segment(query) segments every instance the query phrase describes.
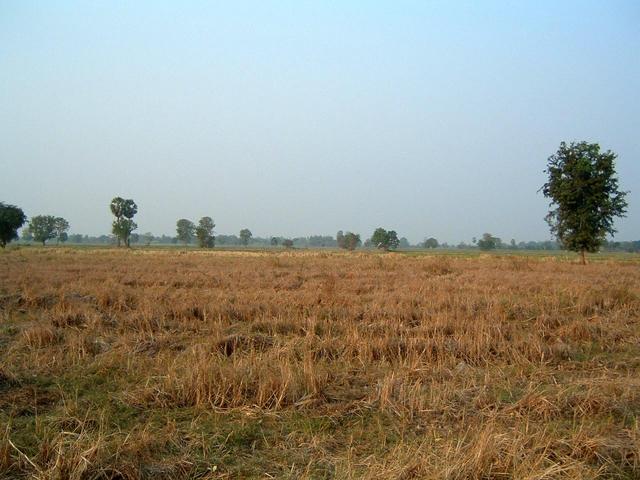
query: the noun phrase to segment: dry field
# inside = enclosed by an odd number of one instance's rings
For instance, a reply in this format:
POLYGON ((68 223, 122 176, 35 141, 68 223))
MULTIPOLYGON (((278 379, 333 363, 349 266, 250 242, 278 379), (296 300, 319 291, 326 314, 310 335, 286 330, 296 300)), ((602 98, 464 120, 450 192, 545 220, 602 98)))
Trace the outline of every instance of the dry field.
POLYGON ((540 479, 640 478, 640 261, 634 259, 597 261, 585 267, 560 259, 485 256, 473 258, 345 253, 262 253, 96 250, 22 248, 0 253, 0 478, 73 479, 203 478, 540 479))

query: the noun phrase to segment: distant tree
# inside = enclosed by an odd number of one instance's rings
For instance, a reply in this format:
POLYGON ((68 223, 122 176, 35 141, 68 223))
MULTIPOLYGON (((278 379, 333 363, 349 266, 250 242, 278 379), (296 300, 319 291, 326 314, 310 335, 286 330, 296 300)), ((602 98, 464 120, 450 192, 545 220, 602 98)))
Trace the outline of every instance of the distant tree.
POLYGON ((397 233, 393 230, 389 230, 387 233, 387 239, 388 249, 393 250, 397 249, 398 248, 400 244, 400 240, 398 238, 397 233))
POLYGON ((121 240, 128 248, 130 245, 130 236, 133 230, 137 229, 137 224, 132 220, 137 212, 138 208, 134 201, 131 199, 124 199, 120 197, 115 197, 110 204, 110 209, 115 218, 112 224, 112 233, 117 237, 117 245, 121 246, 121 240))
POLYGON ((131 241, 129 242, 135 244, 139 243, 140 239, 140 235, 137 233, 131 233, 129 241, 131 241))
POLYGON ((516 249, 518 248, 515 239, 511 239, 510 246, 510 248, 515 250, 516 249))
POLYGON ((378 248, 386 251, 393 250, 398 248, 400 242, 395 231, 391 230, 388 231, 383 228, 379 227, 374 232, 371 238, 371 243, 378 248))
POLYGON ((493 236, 489 233, 484 233, 481 239, 477 241, 477 244, 480 249, 485 251, 492 250, 496 249, 501 242, 499 238, 493 236))
POLYGON ((388 249, 387 246, 387 238, 388 240, 387 231, 383 228, 379 226, 374 232, 371 238, 371 243, 378 248, 384 249, 388 249))
POLYGON ((399 240, 399 248, 403 248, 404 249, 409 248, 411 247, 410 243, 406 237, 401 237, 399 240))
POLYGON ((67 241, 68 237, 67 233, 70 227, 69 222, 65 219, 61 217, 55 217, 55 235, 58 243, 67 241))
POLYGON ((546 218, 552 232, 566 249, 580 253, 582 264, 586 263, 585 252, 597 252, 603 244, 607 234, 614 235, 616 231, 613 225, 614 217, 624 217, 628 206, 625 197, 627 193, 619 190, 615 167, 616 154, 609 150, 601 153, 598 143, 573 142, 568 145, 562 141, 557 152, 548 158, 547 170, 548 180, 541 188, 544 196, 551 199, 551 209, 546 218))
POLYGON ((70 235, 69 236, 69 240, 71 243, 78 244, 83 243, 84 239, 83 235, 81 234, 72 234, 70 235))
POLYGON ((279 242, 277 237, 271 237, 270 241, 270 245, 273 246, 277 246, 279 242))
POLYGON ((289 239, 286 239, 282 240, 282 246, 286 248, 292 248, 294 244, 293 240, 289 239))
POLYGON ((22 229, 21 232, 21 240, 27 242, 29 242, 33 240, 33 236, 28 226, 28 225, 22 229))
POLYGON ((190 243, 194 236, 196 228, 193 222, 187 219, 179 219, 176 224, 176 230, 177 234, 176 238, 180 241, 184 243, 185 246, 190 243))
POLYGON ((438 247, 440 245, 439 244, 436 238, 431 237, 427 239, 426 239, 423 244, 424 248, 431 248, 433 249, 438 247))
POLYGON ((241 242, 240 238, 236 235, 218 235, 216 238, 216 242, 220 244, 221 245, 239 245, 242 243, 241 242))
POLYGON ((153 234, 151 232, 147 232, 143 234, 141 238, 142 242, 147 246, 150 246, 154 238, 153 234))
MULTIPOLYGON (((352 251, 356 249, 361 243, 360 235, 348 231, 342 235, 338 244, 339 247, 345 249, 352 251)), ((340 230, 339 234, 343 233, 340 230)))
POLYGON ((24 224, 26 220, 26 217, 23 210, 16 206, 3 203, 5 202, 0 202, 0 247, 5 248, 6 244, 18 238, 18 231, 24 224))
POLYGON ((240 230, 239 235, 240 240, 242 244, 242 245, 247 246, 252 237, 252 234, 250 230, 245 228, 245 229, 240 230))
POLYGON ((202 217, 199 221, 198 225, 196 228, 196 235, 200 248, 213 248, 215 245, 215 241, 214 232, 215 224, 211 217, 202 217))
POLYGON ((57 237, 56 222, 57 218, 50 215, 39 215, 31 218, 29 225, 29 229, 33 237, 34 241, 41 242, 44 247, 46 241, 57 237))
POLYGON ((342 230, 339 230, 336 235, 336 242, 338 247, 341 248, 345 248, 345 243, 344 245, 345 237, 345 236, 342 230))

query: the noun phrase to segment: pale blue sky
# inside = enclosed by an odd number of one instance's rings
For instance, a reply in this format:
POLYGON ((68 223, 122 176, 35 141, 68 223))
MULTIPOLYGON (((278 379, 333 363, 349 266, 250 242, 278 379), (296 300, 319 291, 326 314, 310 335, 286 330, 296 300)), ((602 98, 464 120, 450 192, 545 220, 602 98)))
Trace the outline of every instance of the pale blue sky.
POLYGON ((455 243, 490 231, 506 240, 545 239, 550 237, 544 219, 548 203, 537 191, 543 183, 546 160, 564 139, 595 141, 619 154, 618 169, 622 188, 630 190, 628 218, 618 221, 619 239, 640 239, 640 3, 636 1, 437 2, 413 1, 98 2, 0 1, 0 200, 22 206, 28 215, 53 214, 67 217, 74 232, 98 234, 110 231, 109 199, 117 195, 135 199, 139 206, 139 232, 174 233, 177 218, 214 217, 219 233, 234 233, 247 226, 256 235, 300 236, 352 229, 366 238, 377 225, 394 229, 414 242, 429 236, 455 243))

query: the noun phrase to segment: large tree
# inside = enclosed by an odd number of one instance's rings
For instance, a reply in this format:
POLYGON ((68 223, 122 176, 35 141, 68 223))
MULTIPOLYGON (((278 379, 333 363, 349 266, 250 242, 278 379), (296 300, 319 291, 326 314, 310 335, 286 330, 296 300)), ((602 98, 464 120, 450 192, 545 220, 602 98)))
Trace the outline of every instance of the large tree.
POLYGON ((395 250, 399 246, 400 242, 398 238, 397 233, 393 230, 388 231, 381 227, 378 227, 374 232, 371 238, 371 243, 378 248, 387 251, 391 250, 395 250))
POLYGON ((610 151, 601 152, 598 143, 574 142, 567 144, 562 142, 557 152, 548 158, 547 170, 548 180, 541 189, 545 197, 551 199, 550 210, 546 218, 551 230, 565 249, 580 252, 582 264, 586 264, 585 253, 598 251, 605 241, 607 234, 614 236, 616 231, 613 226, 614 217, 624 217, 627 209, 626 192, 619 190, 615 167, 616 154, 610 151))
POLYGON ((41 242, 43 246, 45 245, 47 240, 57 237, 56 224, 57 217, 50 215, 39 215, 31 218, 29 225, 29 229, 33 237, 34 241, 41 242))
POLYGON ((240 230, 239 235, 242 245, 248 245, 249 242, 252 237, 252 234, 250 230, 245 228, 245 229, 240 230))
POLYGON ((137 212, 138 207, 132 199, 124 199, 120 197, 115 197, 110 204, 110 209, 115 218, 112 224, 112 232, 117 238, 117 243, 119 247, 122 241, 126 246, 130 246, 130 238, 132 231, 136 229, 137 225, 132 219, 137 212))
POLYGON ((215 245, 215 238, 214 233, 215 223, 211 217, 202 217, 199 221, 198 225, 195 230, 198 243, 201 248, 213 248, 215 245))
POLYGON ((18 207, 0 202, 0 247, 5 248, 6 244, 17 238, 18 240, 18 235, 17 230, 23 226, 26 220, 26 217, 23 211, 18 207))
POLYGON ((176 224, 177 239, 185 244, 185 246, 190 243, 193 238, 195 231, 195 227, 194 223, 187 219, 179 219, 176 224))

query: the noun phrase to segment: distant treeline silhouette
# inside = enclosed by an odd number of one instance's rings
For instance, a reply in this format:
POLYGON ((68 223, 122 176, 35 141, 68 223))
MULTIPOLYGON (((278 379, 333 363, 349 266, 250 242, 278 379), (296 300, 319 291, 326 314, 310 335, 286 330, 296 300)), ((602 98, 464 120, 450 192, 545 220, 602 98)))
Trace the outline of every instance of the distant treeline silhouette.
MULTIPOLYGON (((512 250, 553 251, 562 250, 561 246, 557 241, 547 240, 545 241, 523 241, 512 243, 507 243, 500 241, 496 244, 495 249, 500 250, 512 250)), ((313 235, 305 237, 296 237, 291 239, 294 248, 338 248, 336 237, 329 235, 313 235)), ((141 234, 133 233, 130 240, 131 245, 141 246, 150 245, 167 246, 181 244, 176 236, 165 235, 141 234)), ((66 243, 77 245, 117 245, 117 240, 114 235, 103 235, 69 234, 66 243)), ((603 246, 602 251, 630 252, 635 253, 640 252, 640 240, 634 241, 606 241, 603 246)), ((282 245, 288 237, 263 237, 255 236, 250 239, 248 246, 255 248, 263 248, 282 245), (277 240, 276 244, 273 239, 277 240)), ((225 247, 236 247, 245 245, 238 235, 225 235, 219 234, 215 236, 216 246, 225 247)), ((438 245, 437 249, 481 249, 478 245, 471 242, 462 242, 455 244, 444 242, 438 245)), ((424 242, 414 243, 408 242, 406 238, 401 237, 399 249, 419 249, 426 248, 424 242)), ((361 248, 375 248, 367 238, 361 248)), ((32 239, 22 238, 20 244, 31 243, 32 239)), ((194 239, 189 245, 196 246, 198 242, 194 239)))

